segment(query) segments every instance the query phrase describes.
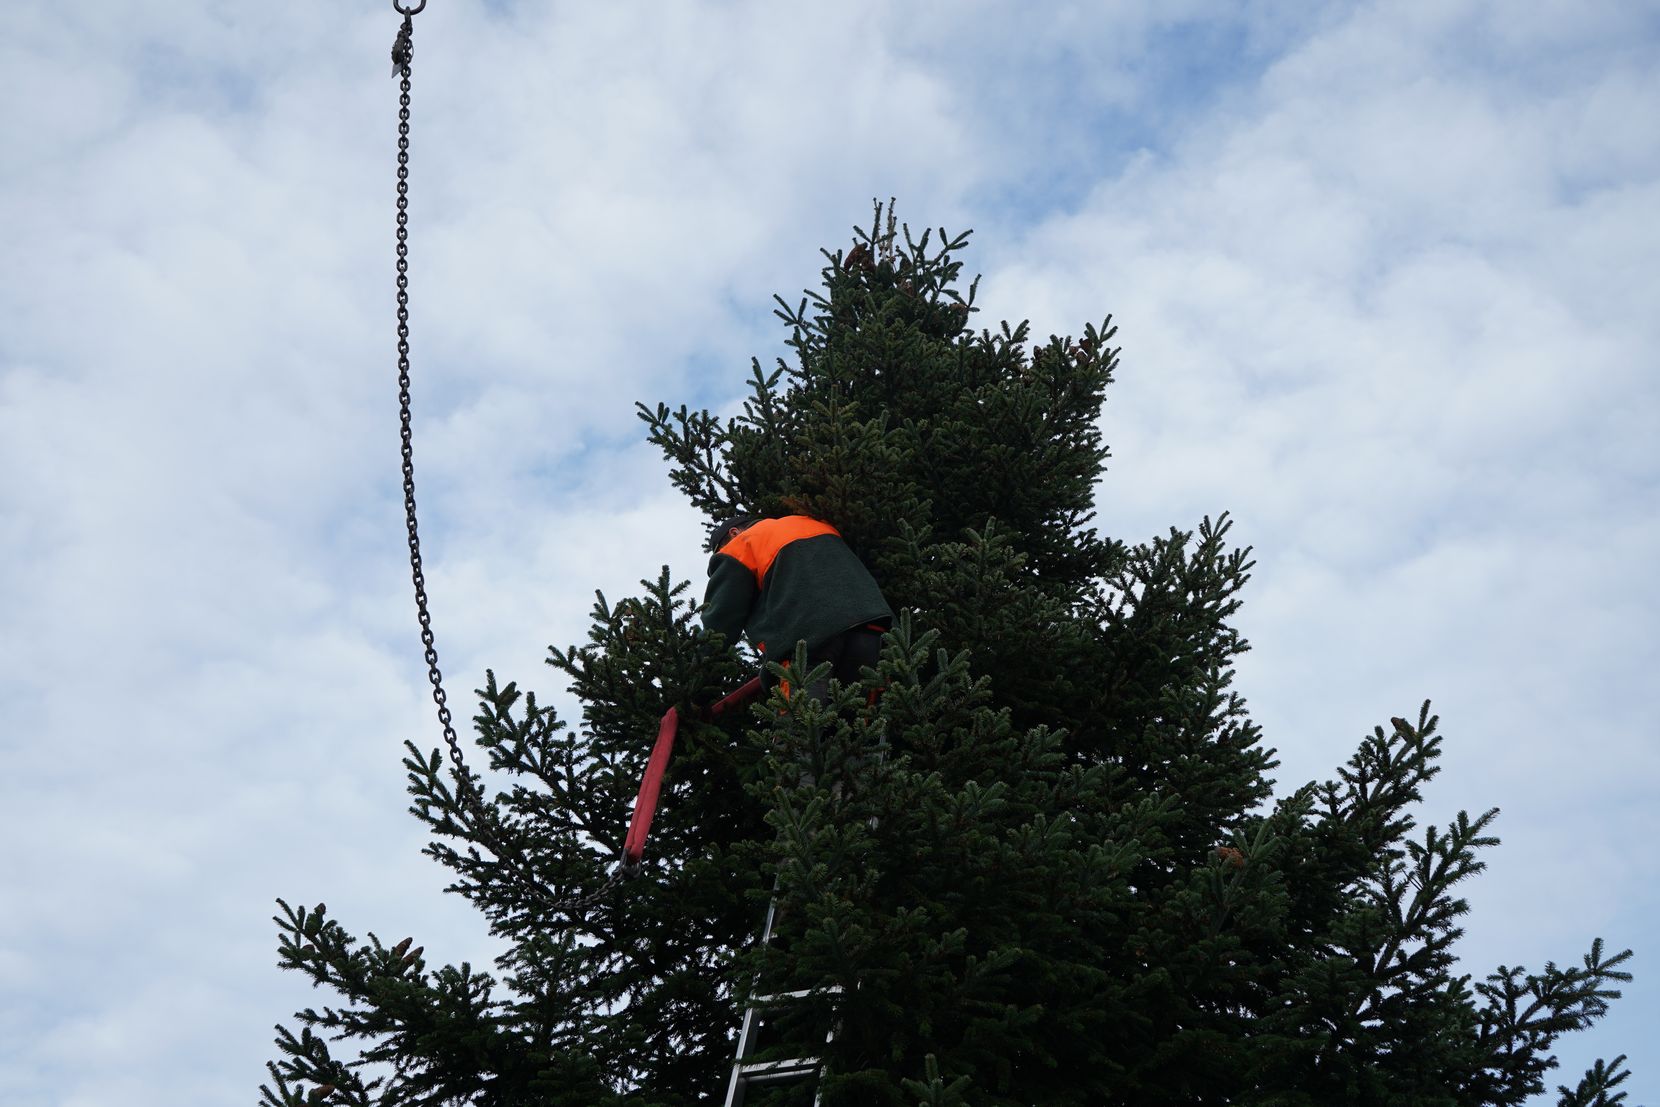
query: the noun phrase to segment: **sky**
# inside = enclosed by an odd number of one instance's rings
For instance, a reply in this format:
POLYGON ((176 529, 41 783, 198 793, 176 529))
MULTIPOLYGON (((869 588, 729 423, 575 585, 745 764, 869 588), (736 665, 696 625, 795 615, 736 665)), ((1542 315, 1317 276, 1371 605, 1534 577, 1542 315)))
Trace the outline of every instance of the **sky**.
MULTIPOLYGON (((672 488, 633 411, 636 400, 734 409, 750 364, 785 352, 771 296, 796 297, 889 195, 908 224, 974 230, 966 270, 982 275, 979 322, 1029 319, 1038 338, 1114 316, 1123 361, 1101 417, 1113 455, 1098 491, 1102 531, 1133 543, 1226 511, 1258 563, 1236 622, 1251 643, 1236 682, 1281 760, 1280 792, 1332 773, 1371 728, 1432 699, 1447 745, 1422 821, 1501 808, 1487 871, 1469 884, 1463 969, 1576 962, 1596 936, 1635 950, 1636 980, 1598 1029, 1566 1042, 1555 1082, 1573 1082, 1595 1056, 1632 1055, 1631 1103, 1660 1104, 1660 1068, 1645 1056, 1660 1022, 1660 894, 1645 865, 1660 791, 1660 733, 1650 706, 1660 659, 1660 377, 1660 5, 1651 0, 1078 3, 600 4, 431 1, 417 20, 411 217, 416 443, 429 586, 450 695, 464 704, 488 668, 566 704, 545 650, 583 639, 594 590, 624 596, 661 569, 700 582, 702 522, 672 488)), ((0 836, 0 1101, 13 1107, 252 1102, 276 1023, 321 997, 275 967, 274 899, 327 904, 352 930, 416 938, 437 961, 489 961, 492 940, 421 850, 399 763, 403 740, 436 746, 409 589, 398 488, 392 253, 396 93, 387 55, 399 21, 388 4, 11 0, 0 58, 0 836)))

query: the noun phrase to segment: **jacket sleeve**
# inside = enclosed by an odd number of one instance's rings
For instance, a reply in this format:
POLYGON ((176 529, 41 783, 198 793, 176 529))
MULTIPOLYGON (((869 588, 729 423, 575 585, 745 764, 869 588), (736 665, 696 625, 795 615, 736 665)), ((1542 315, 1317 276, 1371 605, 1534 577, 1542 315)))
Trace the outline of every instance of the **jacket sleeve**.
POLYGON ((759 593, 752 571, 731 555, 717 553, 711 559, 708 572, 709 578, 701 614, 703 625, 708 631, 723 633, 729 645, 736 645, 759 593))

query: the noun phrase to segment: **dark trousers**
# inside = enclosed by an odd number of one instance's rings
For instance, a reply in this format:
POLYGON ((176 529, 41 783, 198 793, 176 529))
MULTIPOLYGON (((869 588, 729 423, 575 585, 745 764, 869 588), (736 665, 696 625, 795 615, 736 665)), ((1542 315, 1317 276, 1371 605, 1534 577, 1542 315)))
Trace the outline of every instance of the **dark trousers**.
MULTIPOLYGON (((829 695, 829 678, 851 685, 861 680, 861 670, 866 667, 874 668, 879 660, 881 641, 885 628, 872 624, 851 628, 808 651, 807 662, 809 670, 828 662, 832 667, 828 678, 809 684, 804 691, 811 697, 823 700, 829 695)), ((790 686, 788 680, 784 684, 786 697, 790 694, 790 686)), ((768 688, 774 683, 769 674, 765 682, 768 688)))

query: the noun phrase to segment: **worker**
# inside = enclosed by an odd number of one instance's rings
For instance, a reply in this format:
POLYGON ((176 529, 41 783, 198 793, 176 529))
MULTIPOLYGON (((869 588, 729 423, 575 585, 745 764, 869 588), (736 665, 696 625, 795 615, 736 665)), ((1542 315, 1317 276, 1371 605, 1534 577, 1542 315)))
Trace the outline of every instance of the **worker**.
MULTIPOLYGON (((709 579, 702 611, 703 625, 734 645, 742 632, 766 660, 789 665, 799 643, 805 643, 809 669, 826 662, 832 665, 831 676, 845 684, 859 681, 862 667, 876 667, 882 633, 892 626, 893 613, 875 580, 832 525, 801 513, 776 517, 748 514, 724 521, 711 530, 709 579)), ((808 687, 808 694, 823 699, 829 686, 822 682, 808 687)))

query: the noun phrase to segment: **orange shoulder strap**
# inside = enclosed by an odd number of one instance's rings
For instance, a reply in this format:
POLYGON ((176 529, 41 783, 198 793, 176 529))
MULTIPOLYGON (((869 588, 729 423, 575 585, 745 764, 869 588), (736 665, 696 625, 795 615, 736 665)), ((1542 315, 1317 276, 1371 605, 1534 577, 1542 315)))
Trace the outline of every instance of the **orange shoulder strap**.
POLYGON ((721 548, 719 552, 734 557, 754 574, 757 586, 760 587, 778 554, 786 545, 799 540, 826 535, 839 535, 839 531, 829 524, 803 515, 792 515, 775 519, 765 519, 748 528, 721 548))

